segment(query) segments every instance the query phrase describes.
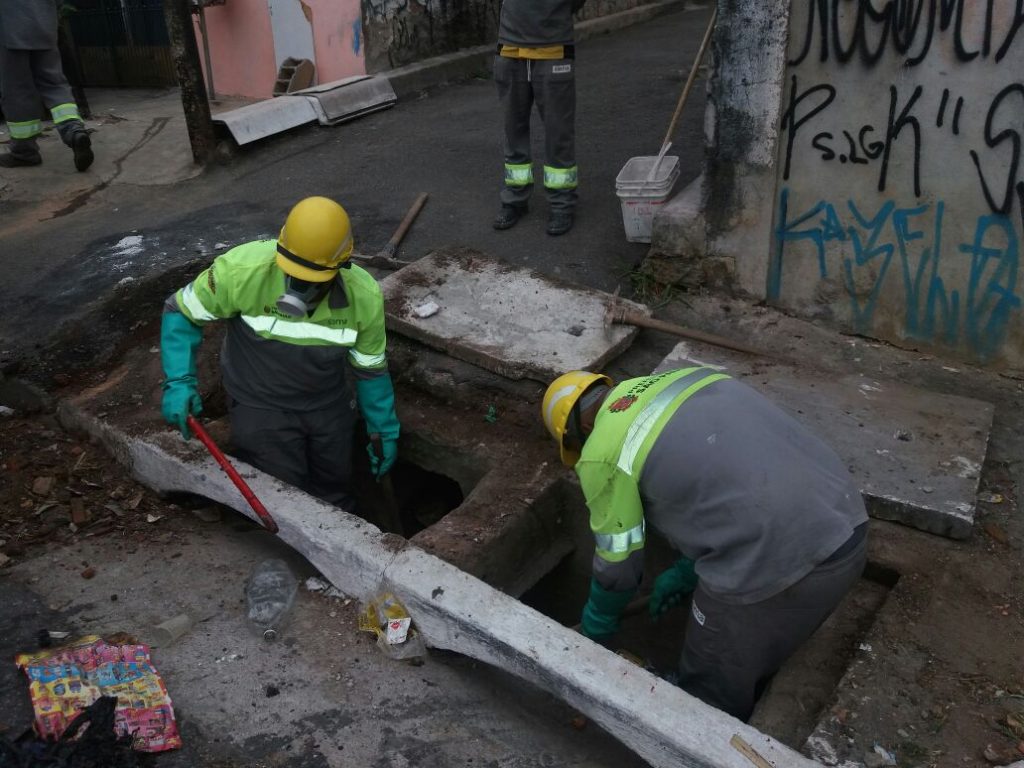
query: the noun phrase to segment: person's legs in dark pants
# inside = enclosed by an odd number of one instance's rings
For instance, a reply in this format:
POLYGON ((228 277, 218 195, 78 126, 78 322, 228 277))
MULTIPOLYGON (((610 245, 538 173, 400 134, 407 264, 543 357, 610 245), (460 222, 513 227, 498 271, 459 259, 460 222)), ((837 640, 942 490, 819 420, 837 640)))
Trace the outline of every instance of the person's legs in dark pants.
POLYGON ((75 166, 78 171, 84 171, 93 163, 93 155, 90 138, 74 101, 70 86, 63 72, 59 51, 55 49, 32 52, 32 68, 35 86, 45 105, 51 112, 52 117, 64 144, 73 149, 75 166))
POLYGON ((575 155, 575 115, 576 103, 575 80, 575 61, 570 59, 535 62, 533 81, 538 109, 544 124, 545 144, 544 184, 549 205, 548 233, 552 235, 564 234, 571 229, 577 200, 578 174, 575 155))
POLYGON ((507 229, 514 225, 526 210, 533 185, 533 175, 530 136, 530 122, 534 96, 532 83, 528 80, 530 61, 497 56, 494 65, 494 75, 504 119, 504 182, 500 197, 502 205, 501 210, 494 222, 495 229, 507 229))
POLYGON ((0 167, 10 167, 39 165, 42 161, 36 137, 43 131, 39 113, 39 97, 34 85, 32 70, 32 51, 8 49, 0 46, 0 91, 3 109, 11 139, 9 151, 0 156, 0 167))
POLYGON ((348 511, 353 511, 354 499, 352 492, 353 434, 356 421, 355 402, 347 398, 331 409, 302 414, 308 437, 309 484, 313 495, 348 511))
POLYGON ((862 574, 866 557, 866 540, 862 540, 852 550, 841 557, 821 564, 807 576, 780 594, 759 603, 740 605, 724 602, 699 586, 694 595, 680 662, 680 687, 700 699, 742 720, 749 718, 760 693, 782 665, 814 632, 834 610, 862 574))
POLYGON ((299 414, 289 412, 255 408, 232 401, 229 396, 229 416, 231 428, 232 455, 285 482, 308 492, 313 492, 309 486, 308 443, 306 432, 299 414))

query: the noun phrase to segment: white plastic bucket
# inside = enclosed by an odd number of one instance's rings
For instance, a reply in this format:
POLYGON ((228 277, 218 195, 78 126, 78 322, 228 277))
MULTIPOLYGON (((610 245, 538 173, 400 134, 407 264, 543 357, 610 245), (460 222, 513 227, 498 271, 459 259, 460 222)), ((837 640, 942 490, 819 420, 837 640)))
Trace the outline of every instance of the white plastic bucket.
POLYGON ((630 159, 616 177, 616 194, 620 198, 625 234, 628 242, 651 243, 652 221, 657 210, 669 198, 680 172, 678 156, 665 156, 652 179, 648 182, 648 177, 658 158, 654 156, 638 156, 630 159))

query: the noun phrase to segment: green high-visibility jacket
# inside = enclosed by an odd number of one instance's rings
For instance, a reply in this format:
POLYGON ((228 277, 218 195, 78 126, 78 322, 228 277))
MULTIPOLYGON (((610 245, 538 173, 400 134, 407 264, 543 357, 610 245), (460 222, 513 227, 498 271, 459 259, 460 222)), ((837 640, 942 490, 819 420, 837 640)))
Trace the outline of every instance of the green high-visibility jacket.
POLYGON ((588 436, 576 468, 590 513, 590 525, 595 536, 597 557, 611 563, 622 562, 633 552, 644 548, 645 526, 639 483, 645 460, 662 429, 681 404, 696 392, 729 376, 705 368, 695 367, 624 381, 611 390, 598 412, 592 433, 588 436))
POLYGON ((330 292, 308 317, 293 318, 278 310, 275 303, 285 290, 285 275, 276 263, 276 240, 265 240, 242 244, 217 257, 210 267, 174 295, 173 305, 191 321, 200 325, 220 319, 230 320, 222 363, 225 387, 236 399, 254 405, 277 405, 311 411, 341 397, 344 390, 339 379, 348 361, 358 378, 370 378, 387 373, 384 305, 380 287, 370 274, 356 265, 340 270, 330 292))

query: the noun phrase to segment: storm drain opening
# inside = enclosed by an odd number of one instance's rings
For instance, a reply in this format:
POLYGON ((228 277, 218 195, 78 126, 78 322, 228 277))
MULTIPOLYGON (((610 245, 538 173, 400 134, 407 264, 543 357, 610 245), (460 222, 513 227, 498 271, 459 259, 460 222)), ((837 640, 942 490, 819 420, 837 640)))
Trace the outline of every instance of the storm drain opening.
POLYGON ((458 482, 446 475, 426 469, 411 461, 399 458, 385 478, 379 481, 372 475, 366 453, 357 453, 354 468, 353 492, 355 497, 356 514, 387 532, 397 533, 393 521, 397 519, 402 536, 409 538, 437 523, 464 501, 464 493, 458 482))
MULTIPOLYGON (((862 577, 823 625, 793 655, 776 674, 758 702, 750 722, 754 727, 799 751, 834 701, 838 685, 857 658, 875 651, 864 640, 900 576, 897 571, 869 562, 862 577)), ((655 578, 677 557, 660 539, 650 536, 645 554, 645 577, 637 596, 631 603, 610 649, 662 677, 677 670, 692 603, 688 598, 655 621, 643 596, 649 595, 655 578)), ((577 510, 571 519, 575 549, 519 599, 523 602, 567 627, 577 627, 589 593, 593 545, 584 512, 577 510)), ((752 626, 750 632, 760 631, 752 626)))

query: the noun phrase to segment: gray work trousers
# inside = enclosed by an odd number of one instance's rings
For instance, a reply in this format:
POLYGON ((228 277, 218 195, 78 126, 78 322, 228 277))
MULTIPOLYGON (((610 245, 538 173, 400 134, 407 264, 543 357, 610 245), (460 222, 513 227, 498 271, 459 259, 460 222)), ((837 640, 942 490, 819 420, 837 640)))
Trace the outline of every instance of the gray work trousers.
POLYGON ((779 668, 816 630, 834 610, 862 574, 866 560, 866 522, 844 547, 798 582, 781 593, 758 603, 743 605, 724 602, 699 586, 694 594, 680 662, 680 687, 706 703, 744 721, 752 714, 756 701, 779 668))
POLYGON ((505 181, 500 200, 505 204, 524 205, 529 199, 533 186, 530 126, 532 107, 535 102, 544 127, 545 145, 544 181, 550 209, 572 212, 577 202, 577 174, 575 152, 575 61, 571 59, 545 60, 514 59, 498 55, 494 64, 494 75, 504 116, 504 133, 505 181))
MULTIPOLYGON (((49 110, 75 104, 72 92, 63 72, 60 54, 56 48, 43 50, 19 50, 0 47, 0 95, 3 111, 12 136, 11 154, 30 156, 38 154, 35 138, 41 131, 40 114, 40 100, 49 110), (19 137, 15 123, 30 135, 19 137)), ((64 143, 71 147, 75 133, 85 129, 74 107, 75 118, 67 119, 66 108, 62 114, 54 114, 54 120, 64 143)))
POLYGON ((353 432, 356 421, 355 402, 347 397, 331 408, 307 412, 279 411, 253 407, 239 403, 228 395, 232 450, 234 455, 261 470, 331 504, 351 511, 353 507, 351 488, 353 432))

